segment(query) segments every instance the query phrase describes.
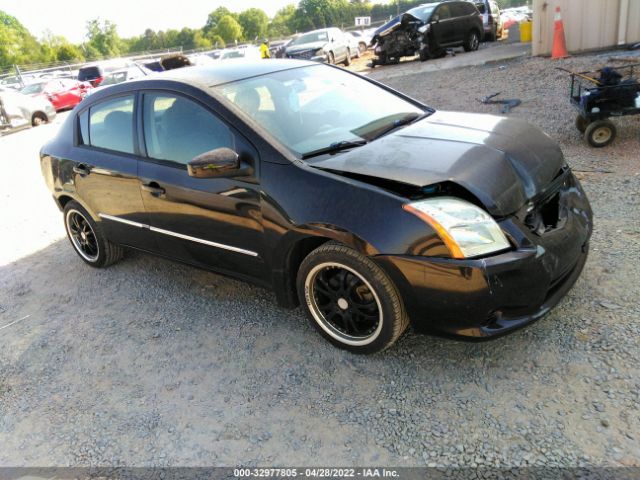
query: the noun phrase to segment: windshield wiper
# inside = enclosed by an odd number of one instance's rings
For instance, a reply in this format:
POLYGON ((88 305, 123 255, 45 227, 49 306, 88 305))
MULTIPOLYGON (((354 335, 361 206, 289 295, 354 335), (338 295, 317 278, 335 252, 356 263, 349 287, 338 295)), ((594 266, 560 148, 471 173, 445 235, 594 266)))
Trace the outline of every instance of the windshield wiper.
POLYGON ((396 120, 386 127, 380 130, 372 139, 373 140, 381 137, 387 134, 400 127, 413 123, 426 117, 432 114, 434 112, 427 111, 421 114, 411 114, 404 117, 396 120))
POLYGON ((306 153, 302 155, 302 159, 307 159, 318 155, 335 153, 340 151, 362 146, 368 142, 365 140, 355 140, 353 141, 343 141, 335 142, 325 147, 315 150, 306 153))

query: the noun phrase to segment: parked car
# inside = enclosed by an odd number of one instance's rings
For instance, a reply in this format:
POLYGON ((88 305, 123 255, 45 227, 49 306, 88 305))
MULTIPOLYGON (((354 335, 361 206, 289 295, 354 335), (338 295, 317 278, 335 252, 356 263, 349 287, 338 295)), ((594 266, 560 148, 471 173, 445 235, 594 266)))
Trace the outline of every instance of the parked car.
POLYGON ((4 134, 33 126, 37 126, 55 119, 56 115, 56 111, 52 104, 46 98, 38 97, 35 98, 27 96, 13 90, 0 89, 0 133, 4 134))
POLYGON ((293 38, 290 39, 273 41, 269 43, 269 51, 272 58, 285 58, 286 54, 286 49, 293 39, 293 38))
POLYGON ((40 97, 48 99, 53 105, 56 111, 72 108, 82 101, 82 100, 92 88, 91 84, 74 80, 62 78, 63 79, 52 79, 29 84, 21 90, 22 94, 34 97, 40 97))
POLYGON ((5 89, 12 89, 18 91, 22 89, 24 85, 22 83, 19 77, 15 76, 8 76, 0 80, 0 87, 3 87, 5 89))
POLYGON ((280 305, 291 307, 301 303, 314 327, 333 344, 360 354, 381 351, 395 342, 411 322, 415 330, 475 339, 496 337, 537 321, 559 302, 578 278, 586 260, 593 217, 584 191, 566 163, 559 147, 550 137, 522 120, 486 115, 438 111, 374 81, 340 68, 310 62, 274 59, 266 61, 220 63, 213 67, 191 67, 110 87, 91 96, 66 119, 57 136, 42 148, 40 158, 43 176, 63 214, 64 224, 73 250, 91 267, 105 267, 121 259, 124 246, 139 249, 273 288, 280 305))
POLYGON ((371 44, 372 40, 372 36, 369 31, 361 30, 353 30, 348 33, 357 40, 360 52, 363 53, 368 49, 371 44))
POLYGON ((82 82, 88 82, 95 87, 99 86, 104 79, 106 75, 117 70, 135 66, 135 63, 125 60, 118 60, 111 60, 89 64, 80 68, 78 72, 78 80, 82 82))
POLYGON ((484 41, 495 41, 502 37, 502 31, 503 29, 500 10, 497 4, 494 0, 474 0, 482 19, 484 32, 484 41))
POLYGON ((252 46, 244 46, 246 47, 239 48, 227 49, 223 50, 217 61, 234 60, 259 60, 263 58, 258 47, 252 46))
POLYGON ((463 46, 466 52, 477 50, 484 31, 482 20, 478 11, 474 4, 466 1, 448 1, 444 2, 425 4, 414 8, 395 18, 375 31, 373 41, 377 58, 372 62, 372 66, 398 63, 401 57, 420 55, 420 60, 425 61, 431 58, 443 56, 447 47, 463 46))
POLYGON ((106 75, 100 85, 87 91, 87 95, 93 93, 109 86, 118 84, 127 81, 146 76, 154 72, 143 66, 135 65, 135 66, 112 72, 106 75))
POLYGON ((343 32, 346 39, 352 56, 359 58, 361 53, 359 40, 349 32, 343 32))
POLYGON ((333 64, 344 63, 347 67, 351 62, 351 50, 348 43, 348 40, 341 30, 337 28, 328 28, 309 32, 299 36, 290 43, 286 50, 286 57, 292 59, 299 59, 308 60, 333 64))

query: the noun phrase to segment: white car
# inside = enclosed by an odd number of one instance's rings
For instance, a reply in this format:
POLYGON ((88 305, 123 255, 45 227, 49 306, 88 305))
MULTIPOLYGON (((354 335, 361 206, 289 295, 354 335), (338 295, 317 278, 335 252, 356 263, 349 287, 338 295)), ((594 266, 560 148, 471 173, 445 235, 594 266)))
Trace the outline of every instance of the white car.
POLYGON ((259 48, 254 46, 246 46, 248 47, 228 49, 223 50, 217 61, 236 60, 258 60, 262 58, 259 48))
POLYGON ((371 44, 372 40, 372 36, 370 32, 366 30, 362 31, 358 30, 347 32, 349 36, 353 37, 357 41, 358 49, 359 53, 364 53, 368 49, 371 44))
POLYGON ((53 120, 56 116, 56 111, 52 104, 46 99, 42 97, 32 97, 10 90, 0 89, 0 135, 49 122, 53 120))
POLYGON ((121 83, 130 80, 143 77, 154 72, 143 66, 135 65, 134 66, 114 71, 105 75, 104 79, 97 88, 87 90, 87 96, 109 86, 121 83))

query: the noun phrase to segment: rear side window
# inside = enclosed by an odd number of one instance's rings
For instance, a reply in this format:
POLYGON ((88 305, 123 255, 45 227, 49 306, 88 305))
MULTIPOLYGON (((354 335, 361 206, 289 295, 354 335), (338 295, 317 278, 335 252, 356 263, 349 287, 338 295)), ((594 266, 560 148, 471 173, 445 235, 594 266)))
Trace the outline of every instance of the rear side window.
POLYGON ((84 112, 79 118, 81 139, 83 144, 124 153, 134 154, 133 133, 133 126, 134 96, 124 96, 102 102, 91 107, 88 112, 84 112))
POLYGON ((233 137, 229 127, 225 124, 212 113, 193 101, 183 97, 164 93, 148 93, 144 95, 143 116, 144 137, 148 156, 157 160, 163 160, 185 165, 195 157, 205 152, 223 147, 234 148, 233 137))
POLYGON ((96 79, 101 76, 100 69, 96 66, 91 67, 85 67, 80 69, 78 73, 78 81, 85 81, 92 80, 96 79))

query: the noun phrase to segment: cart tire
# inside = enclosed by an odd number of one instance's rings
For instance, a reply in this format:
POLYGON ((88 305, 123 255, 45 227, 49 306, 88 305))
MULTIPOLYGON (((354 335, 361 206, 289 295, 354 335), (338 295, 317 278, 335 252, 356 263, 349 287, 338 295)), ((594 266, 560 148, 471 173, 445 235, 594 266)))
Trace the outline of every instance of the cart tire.
POLYGON ((615 125, 610 120, 598 120, 589 124, 586 128, 584 135, 586 140, 592 147, 599 148, 605 147, 613 142, 617 133, 615 125))
POLYGON ((591 123, 589 119, 585 117, 580 114, 578 114, 575 121, 575 125, 577 129, 580 133, 584 133, 589 124, 591 123))

